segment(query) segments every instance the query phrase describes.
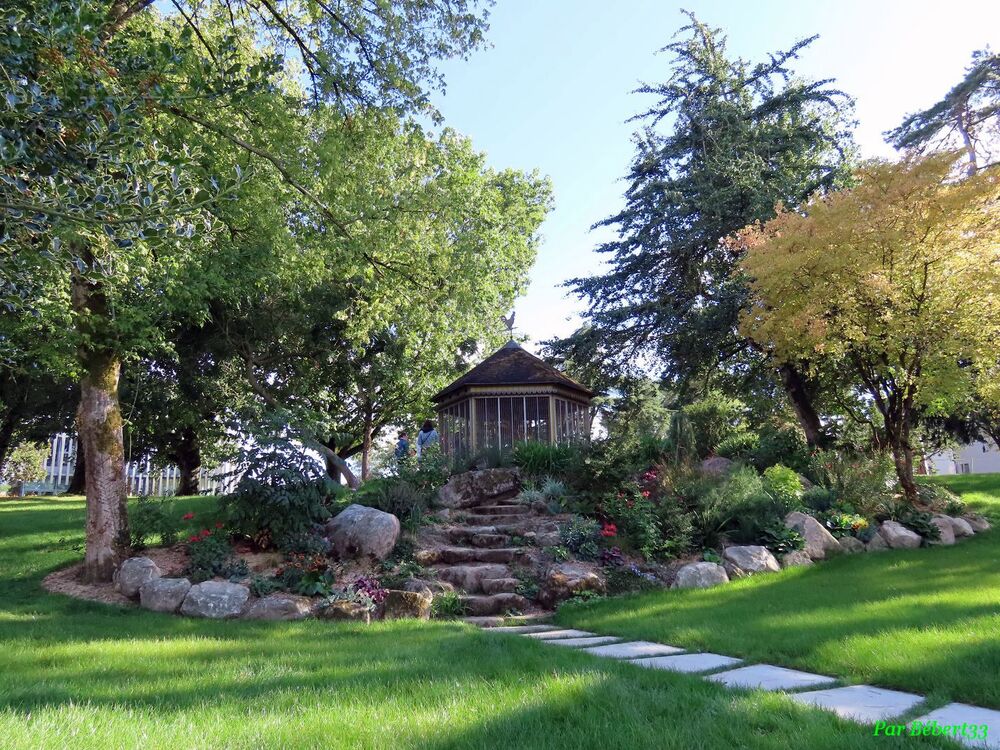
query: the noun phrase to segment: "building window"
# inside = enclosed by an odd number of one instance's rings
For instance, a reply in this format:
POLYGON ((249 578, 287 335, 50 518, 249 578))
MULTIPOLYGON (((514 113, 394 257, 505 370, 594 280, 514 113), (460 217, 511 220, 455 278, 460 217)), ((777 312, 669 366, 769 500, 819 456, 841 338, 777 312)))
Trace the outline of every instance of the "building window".
POLYGON ((549 398, 532 396, 512 396, 510 397, 480 397, 475 399, 476 417, 476 441, 478 449, 494 449, 509 450, 519 443, 531 440, 547 442, 550 440, 549 422, 549 398))
POLYGON ((555 429, 556 443, 567 443, 585 439, 589 436, 589 417, 587 407, 579 403, 562 399, 555 399, 555 429))

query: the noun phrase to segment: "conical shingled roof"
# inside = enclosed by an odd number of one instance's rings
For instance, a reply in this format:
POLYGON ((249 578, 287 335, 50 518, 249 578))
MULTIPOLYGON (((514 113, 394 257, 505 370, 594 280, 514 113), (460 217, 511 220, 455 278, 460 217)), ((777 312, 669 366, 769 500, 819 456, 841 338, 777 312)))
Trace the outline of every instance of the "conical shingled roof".
POLYGON ((432 401, 439 402, 466 386, 537 385, 558 385, 575 391, 589 399, 594 393, 552 366, 525 350, 512 340, 489 357, 433 396, 432 401))

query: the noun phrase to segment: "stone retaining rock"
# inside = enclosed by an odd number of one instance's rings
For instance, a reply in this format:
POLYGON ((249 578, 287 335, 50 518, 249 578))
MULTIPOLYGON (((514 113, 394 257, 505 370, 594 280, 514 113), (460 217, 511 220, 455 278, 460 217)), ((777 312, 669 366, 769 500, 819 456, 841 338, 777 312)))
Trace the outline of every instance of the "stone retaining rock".
POLYGON ((467 508, 487 500, 505 496, 511 496, 519 490, 521 482, 518 470, 509 468, 494 468, 466 472, 453 476, 438 492, 438 504, 446 508, 467 508))
POLYGON ((700 468, 703 475, 714 477, 722 476, 730 471, 734 463, 732 460, 719 456, 715 456, 706 459, 701 462, 700 468))
POLYGON ((885 540, 880 533, 875 533, 871 539, 864 545, 867 552, 879 552, 888 551, 889 547, 885 540))
POLYGON ((991 526, 990 522, 984 517, 982 515, 973 513, 966 513, 968 514, 963 514, 962 519, 968 523, 976 533, 979 533, 990 530, 991 526))
POLYGON ((185 578, 161 578, 150 579, 139 588, 140 603, 142 607, 154 611, 176 613, 191 588, 191 582, 185 578))
POLYGON ((728 582, 729 578, 725 570, 722 566, 715 563, 704 561, 706 562, 696 562, 685 565, 679 569, 671 586, 673 588, 706 588, 728 582))
POLYGON ((402 619, 417 619, 426 620, 430 618, 433 596, 429 590, 422 592, 417 592, 397 590, 388 590, 386 597, 382 604, 382 617, 387 620, 402 619))
POLYGON ((317 614, 320 619, 337 620, 346 620, 363 622, 367 624, 371 622, 371 613, 366 607, 358 603, 345 600, 335 600, 318 610, 317 614))
POLYGON ((592 591, 602 594, 606 592, 606 581, 595 565, 578 562, 567 562, 554 565, 547 572, 539 594, 538 599, 546 606, 551 606, 558 602, 568 599, 579 592, 592 591))
POLYGON ((955 536, 951 519, 947 516, 940 514, 932 516, 931 522, 939 529, 939 539, 935 540, 928 540, 929 544, 949 546, 955 544, 955 536))
POLYGON ((143 584, 149 581, 160 577, 161 573, 158 567, 152 559, 142 556, 129 558, 123 561, 114 574, 114 588, 125 596, 133 598, 139 595, 139 591, 143 584))
POLYGON ((238 617, 241 613, 249 597, 249 590, 247 586, 221 581, 207 581, 191 587, 182 604, 180 611, 184 615, 214 619, 224 619, 238 617))
POLYGON ((726 548, 723 553, 723 566, 731 579, 751 575, 768 572, 775 572, 780 570, 780 565, 771 552, 765 547, 758 545, 745 545, 726 548))
POLYGON ((808 566, 813 564, 812 558, 803 550, 796 550, 781 557, 781 564, 783 568, 802 566, 808 566))
POLYGON ((274 593, 256 600, 250 606, 244 615, 245 619, 252 619, 274 621, 298 620, 308 617, 312 613, 313 601, 308 597, 295 595, 287 593, 274 593))
POLYGON ((887 520, 882 523, 879 529, 879 533, 890 547, 894 549, 914 549, 920 547, 922 540, 921 536, 896 521, 887 520))
POLYGON ((376 509, 353 503, 326 524, 327 535, 338 558, 347 559, 370 557, 380 560, 385 559, 391 552, 399 538, 400 530, 400 522, 396 516, 376 509))
POLYGON ((847 554, 854 554, 866 552, 866 544, 857 538, 852 536, 845 536, 839 539, 839 544, 842 551, 847 554))
POLYGON ((951 517, 945 516, 951 524, 953 533, 956 538, 960 538, 972 536, 976 533, 971 525, 966 519, 958 517, 951 517))
POLYGON ((794 511, 787 514, 784 521, 786 526, 800 533, 805 539, 804 551, 814 560, 824 559, 829 552, 837 552, 841 551, 841 545, 837 540, 818 520, 807 514, 798 511, 794 511))

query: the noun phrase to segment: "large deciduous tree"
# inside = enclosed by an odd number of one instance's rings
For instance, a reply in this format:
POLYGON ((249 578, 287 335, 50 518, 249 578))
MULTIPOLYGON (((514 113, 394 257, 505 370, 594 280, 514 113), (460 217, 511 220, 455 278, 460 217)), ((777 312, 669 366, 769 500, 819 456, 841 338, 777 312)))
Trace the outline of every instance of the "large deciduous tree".
POLYGON ((736 243, 747 253, 741 265, 751 281, 755 304, 745 313, 741 330, 777 361, 801 359, 849 374, 856 388, 873 404, 881 418, 882 440, 892 451, 899 480, 908 500, 918 499, 913 477, 913 432, 919 413, 946 415, 973 394, 996 404, 1000 395, 996 349, 1000 328, 1000 186, 996 173, 984 171, 957 182, 950 178, 957 160, 955 152, 897 163, 871 162, 857 171, 855 188, 817 197, 797 210, 783 209, 774 220, 744 229, 736 243))
MULTIPOLYGON (((737 272, 739 257, 720 241, 750 222, 772 218, 777 203, 795 207, 816 191, 834 188, 846 178, 852 146, 846 127, 852 101, 825 81, 806 82, 795 76, 790 66, 812 39, 806 39, 756 65, 728 55, 725 36, 691 16, 681 38, 664 49, 673 55, 671 78, 662 84, 641 86, 639 92, 657 97, 656 104, 636 118, 647 125, 635 136, 636 154, 629 175, 624 209, 596 225, 615 229, 618 237, 597 248, 611 260, 608 272, 568 282, 575 293, 588 303, 587 328, 577 337, 553 344, 553 351, 569 353, 574 359, 596 356, 623 371, 636 361, 646 361, 674 383, 721 370, 746 372, 760 367, 763 358, 737 330, 738 316, 747 304, 747 284, 737 272)), ((809 439, 818 442, 822 430, 800 362, 792 360, 775 364, 809 439)))
POLYGON ((435 59, 465 53, 481 41, 484 20, 466 0, 402 0, 340 4, 301 2, 175 2, 176 15, 162 21, 151 0, 28 0, 2 12, 0 31, 3 107, 0 111, 0 205, 4 210, 3 297, 16 302, 27 272, 41 256, 64 269, 70 290, 82 391, 77 428, 87 461, 87 544, 83 575, 90 580, 108 580, 127 546, 122 418, 117 391, 125 355, 155 342, 162 314, 205 306, 199 294, 164 294, 162 308, 129 306, 129 298, 176 292, 171 273, 189 264, 202 245, 187 240, 212 229, 210 206, 239 186, 240 179, 206 172, 203 147, 206 136, 221 137, 240 150, 246 165, 275 172, 324 220, 333 220, 330 209, 299 178, 301 161, 315 168, 314 154, 282 139, 264 141, 255 125, 260 113, 297 112, 327 100, 344 114, 362 104, 409 110, 426 107, 424 84, 436 82, 435 59), (193 126, 185 143, 158 137, 180 122, 193 126), (298 90, 292 82, 302 65, 309 85, 298 90), (255 50, 266 39, 267 52, 255 50))

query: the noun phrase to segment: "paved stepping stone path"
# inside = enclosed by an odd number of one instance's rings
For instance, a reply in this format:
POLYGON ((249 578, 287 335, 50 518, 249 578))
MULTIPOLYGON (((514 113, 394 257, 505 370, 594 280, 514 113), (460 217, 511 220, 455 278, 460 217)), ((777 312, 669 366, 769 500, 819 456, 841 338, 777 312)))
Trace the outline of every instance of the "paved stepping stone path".
MULTIPOLYGON (((701 675, 706 679, 730 688, 790 691, 787 696, 801 704, 831 711, 843 718, 878 727, 879 723, 898 721, 900 716, 911 715, 924 700, 921 695, 864 685, 810 689, 838 682, 836 678, 766 664, 750 665, 734 668, 741 660, 721 654, 692 652, 686 654, 682 648, 646 641, 621 641, 619 637, 595 635, 582 631, 538 624, 521 626, 490 628, 492 632, 509 633, 526 636, 542 643, 572 647, 595 656, 614 659, 646 668, 701 675)), ((959 703, 952 703, 914 719, 909 725, 936 723, 940 727, 952 730, 938 732, 938 736, 945 734, 967 747, 1000 750, 1000 711, 959 703)))
POLYGON ((735 666, 742 663, 740 659, 711 653, 691 653, 666 656, 636 659, 635 664, 645 667, 685 673, 702 673, 735 666))
POLYGON ((796 694, 791 697, 797 701, 833 711, 839 716, 863 723, 872 723, 897 717, 909 711, 924 700, 918 695, 863 685, 850 686, 796 694))
POLYGON ((633 659, 642 657, 661 656, 681 653, 684 649, 645 641, 634 641, 619 644, 607 645, 583 649, 594 655, 620 659, 633 659))
POLYGON ((916 719, 911 723, 925 726, 936 721, 941 727, 966 725, 967 729, 964 735, 955 731, 949 735, 959 742, 969 747, 982 748, 989 750, 1000 750, 1000 711, 987 709, 960 703, 951 703, 916 719), (988 727, 984 738, 981 727, 988 727))
POLYGON ((835 682, 834 678, 766 664, 743 667, 709 676, 708 679, 735 688, 747 688, 771 691, 788 690, 810 687, 835 682))

